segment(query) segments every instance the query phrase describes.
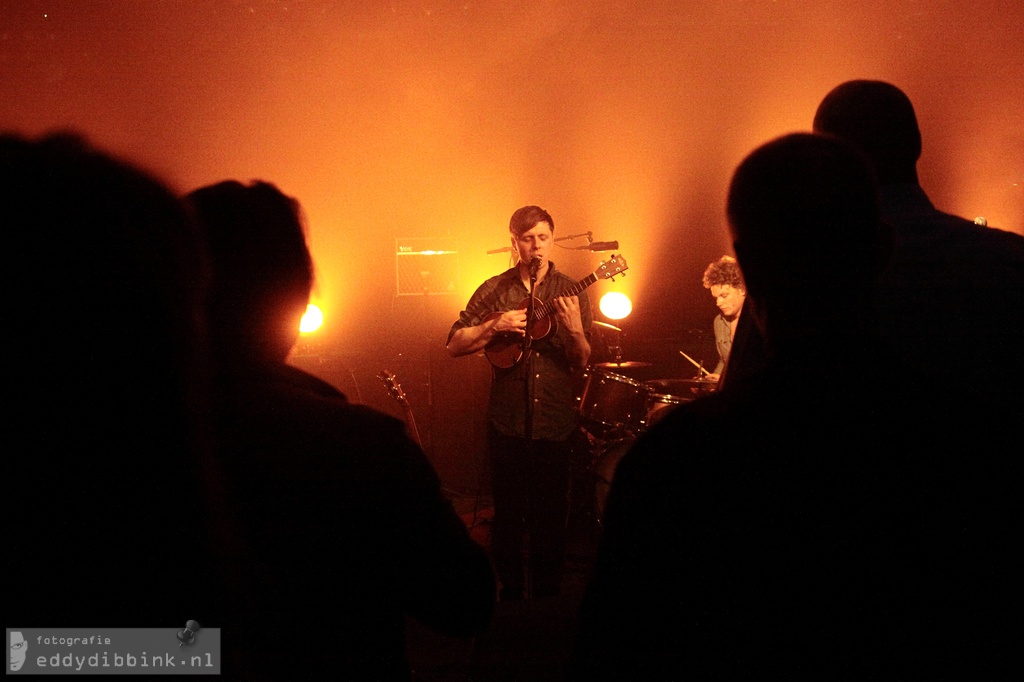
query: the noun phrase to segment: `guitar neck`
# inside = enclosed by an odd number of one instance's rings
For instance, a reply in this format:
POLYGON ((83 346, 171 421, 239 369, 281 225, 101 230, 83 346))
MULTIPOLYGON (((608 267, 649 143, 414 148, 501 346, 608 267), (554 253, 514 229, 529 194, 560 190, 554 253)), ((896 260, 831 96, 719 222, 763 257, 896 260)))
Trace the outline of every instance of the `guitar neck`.
POLYGON ((385 369, 378 373, 377 377, 383 384, 388 393, 402 408, 407 431, 416 444, 422 448, 423 446, 413 414, 411 406, 407 398, 401 388, 394 374, 385 369))
POLYGON ((406 403, 404 416, 407 430, 409 435, 416 444, 422 449, 423 445, 411 408, 406 403))
MULTIPOLYGON (((581 280, 568 289, 559 294, 556 298, 562 296, 576 296, 596 282, 597 278, 596 274, 592 273, 582 280, 581 280)), ((550 300, 538 308, 535 308, 534 319, 541 319, 555 312, 554 301, 550 300)))

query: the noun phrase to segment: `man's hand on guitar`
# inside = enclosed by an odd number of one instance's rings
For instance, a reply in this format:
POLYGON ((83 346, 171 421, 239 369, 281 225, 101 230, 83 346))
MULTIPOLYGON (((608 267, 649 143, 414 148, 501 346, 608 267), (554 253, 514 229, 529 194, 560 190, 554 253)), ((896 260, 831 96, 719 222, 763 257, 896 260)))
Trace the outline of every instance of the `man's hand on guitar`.
POLYGON ((591 348, 584 332, 578 296, 561 296, 553 299, 555 312, 558 321, 569 334, 566 349, 566 353, 573 368, 580 370, 584 369, 589 359, 591 348))
MULTIPOLYGON (((467 355, 483 349, 490 363, 501 370, 511 368, 529 354, 530 350, 521 337, 528 335, 531 340, 543 340, 556 332, 560 322, 568 333, 567 354, 573 366, 578 369, 585 368, 591 349, 584 330, 578 295, 561 295, 545 302, 534 299, 534 318, 528 326, 526 312, 530 302, 529 296, 521 302, 519 308, 503 313, 493 312, 488 314, 481 323, 471 327, 463 327, 454 332, 448 342, 447 349, 453 357, 467 355)), ((623 274, 629 268, 620 254, 601 264, 597 271, 562 292, 566 294, 581 292, 599 279, 612 279, 623 274)))
POLYGON ((527 316, 526 310, 522 309, 514 309, 501 314, 492 328, 495 333, 511 333, 521 335, 525 335, 527 316))
POLYGON ((502 345, 513 345, 517 348, 522 347, 522 340, 514 337, 525 337, 527 315, 525 309, 516 309, 501 313, 495 312, 488 314, 480 324, 470 327, 465 327, 456 331, 449 341, 447 347, 450 354, 454 357, 471 354, 503 340, 508 342, 502 345))
POLYGON ((562 296, 554 298, 554 304, 556 315, 558 320, 570 334, 583 334, 583 327, 578 296, 562 296))

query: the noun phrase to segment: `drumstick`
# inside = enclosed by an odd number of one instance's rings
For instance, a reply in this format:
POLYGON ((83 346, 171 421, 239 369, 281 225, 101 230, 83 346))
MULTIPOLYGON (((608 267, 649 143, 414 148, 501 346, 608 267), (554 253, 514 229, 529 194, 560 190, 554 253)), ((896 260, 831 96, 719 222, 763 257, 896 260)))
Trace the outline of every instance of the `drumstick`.
POLYGON ((685 358, 689 361, 695 366, 706 376, 712 373, 703 368, 702 364, 697 362, 694 360, 684 352, 680 350, 679 353, 685 358))

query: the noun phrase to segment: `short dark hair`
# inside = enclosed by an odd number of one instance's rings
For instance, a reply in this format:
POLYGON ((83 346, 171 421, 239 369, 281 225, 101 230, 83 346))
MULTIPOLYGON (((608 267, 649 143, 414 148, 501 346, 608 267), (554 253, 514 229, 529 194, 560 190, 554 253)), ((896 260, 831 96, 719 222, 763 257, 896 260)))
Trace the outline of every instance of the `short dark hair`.
POLYGON ((703 275, 703 287, 709 289, 713 286, 726 285, 745 290, 746 287, 741 270, 737 261, 734 257, 726 255, 708 265, 703 275))
POLYGON ((509 227, 509 232, 518 237, 542 222, 548 223, 553 233, 555 227, 554 222, 549 213, 540 207, 539 206, 525 206, 515 211, 510 220, 509 227))
POLYGON ((313 280, 313 263, 306 243, 300 204, 269 182, 256 181, 247 186, 232 179, 192 191, 187 198, 204 229, 212 262, 213 280, 209 309, 211 334, 217 353, 264 355, 269 352, 274 356, 286 355, 298 334, 298 321, 307 306, 313 280))

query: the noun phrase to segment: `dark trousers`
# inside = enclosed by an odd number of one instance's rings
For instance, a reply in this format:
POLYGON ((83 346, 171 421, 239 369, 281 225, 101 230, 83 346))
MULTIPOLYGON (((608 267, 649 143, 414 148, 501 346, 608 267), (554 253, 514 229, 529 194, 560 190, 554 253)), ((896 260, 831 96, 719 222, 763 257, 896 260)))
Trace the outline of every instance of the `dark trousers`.
POLYGON ((488 435, 488 447, 491 467, 494 514, 492 533, 492 548, 498 576, 505 590, 522 591, 526 588, 526 563, 523 552, 528 556, 530 593, 534 597, 551 596, 559 593, 565 556, 568 503, 569 466, 571 449, 569 441, 534 440, 529 442, 521 438, 504 436, 490 429, 488 435))

